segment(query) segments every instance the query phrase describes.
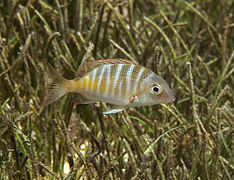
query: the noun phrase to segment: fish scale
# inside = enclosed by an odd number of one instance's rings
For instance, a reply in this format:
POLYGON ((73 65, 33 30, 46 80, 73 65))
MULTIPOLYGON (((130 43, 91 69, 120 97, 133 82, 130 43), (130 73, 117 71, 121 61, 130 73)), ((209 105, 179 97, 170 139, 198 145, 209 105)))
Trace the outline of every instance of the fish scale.
POLYGON ((117 87, 117 83, 122 69, 123 68, 123 64, 118 64, 118 65, 114 67, 117 69, 114 70, 115 74, 114 80, 113 83, 113 90, 111 95, 113 96, 111 97, 116 96, 117 96, 118 90, 118 86, 120 86, 120 85, 119 83, 117 87))
POLYGON ((79 79, 80 84, 85 84, 82 82, 87 80, 87 79, 92 82, 85 83, 89 86, 85 87, 85 91, 82 93, 85 93, 90 96, 100 96, 98 97, 107 100, 105 101, 111 102, 111 101, 116 99, 117 98, 121 98, 127 100, 129 99, 129 95, 131 94, 135 94, 138 86, 141 79, 147 75, 147 69, 140 66, 137 66, 133 64, 108 64, 110 65, 106 65, 99 67, 98 67, 93 71, 87 74, 83 78, 79 79))

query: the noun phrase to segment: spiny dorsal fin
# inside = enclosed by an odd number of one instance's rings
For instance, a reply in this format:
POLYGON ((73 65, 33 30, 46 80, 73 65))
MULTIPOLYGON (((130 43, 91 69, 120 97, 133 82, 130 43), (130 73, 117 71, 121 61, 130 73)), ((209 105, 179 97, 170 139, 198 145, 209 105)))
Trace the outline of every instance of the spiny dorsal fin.
POLYGON ((93 60, 85 62, 80 65, 78 69, 78 77, 80 77, 87 73, 91 71, 95 68, 99 66, 110 64, 131 64, 140 65, 135 61, 123 59, 101 59, 99 60, 93 60))

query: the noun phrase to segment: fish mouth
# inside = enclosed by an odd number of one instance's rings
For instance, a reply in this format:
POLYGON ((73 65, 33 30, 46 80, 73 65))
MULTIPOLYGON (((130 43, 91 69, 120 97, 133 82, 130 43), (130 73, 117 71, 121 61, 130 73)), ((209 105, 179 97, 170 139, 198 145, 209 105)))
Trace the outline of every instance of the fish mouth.
POLYGON ((174 102, 176 99, 174 95, 172 93, 168 92, 163 92, 161 95, 161 103, 167 103, 174 102))
POLYGON ((171 100, 171 102, 174 102, 176 100, 175 96, 172 95, 171 100))
POLYGON ((174 102, 176 99, 174 95, 170 95, 167 100, 167 102, 174 102))

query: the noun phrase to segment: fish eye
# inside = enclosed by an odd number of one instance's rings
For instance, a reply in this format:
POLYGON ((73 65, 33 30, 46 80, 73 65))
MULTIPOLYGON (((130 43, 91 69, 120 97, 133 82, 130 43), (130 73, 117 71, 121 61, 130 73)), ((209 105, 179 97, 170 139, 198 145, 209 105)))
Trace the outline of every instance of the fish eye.
POLYGON ((152 90, 156 93, 157 93, 161 90, 157 87, 159 86, 154 86, 152 90))
POLYGON ((154 84, 152 88, 151 87, 151 92, 152 94, 156 94, 156 95, 160 94, 162 90, 161 85, 157 84, 154 84))

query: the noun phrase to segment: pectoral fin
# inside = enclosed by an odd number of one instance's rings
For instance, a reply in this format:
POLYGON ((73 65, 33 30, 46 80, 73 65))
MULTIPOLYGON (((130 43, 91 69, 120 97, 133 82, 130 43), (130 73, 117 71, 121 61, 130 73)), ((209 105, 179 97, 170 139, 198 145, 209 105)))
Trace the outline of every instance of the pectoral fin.
POLYGON ((139 102, 138 95, 136 95, 132 96, 129 100, 129 103, 139 102))
POLYGON ((129 104, 124 106, 115 106, 111 109, 110 109, 107 111, 103 112, 103 114, 112 114, 120 112, 127 108, 131 106, 133 102, 134 103, 139 102, 138 95, 136 95, 132 96, 129 100, 129 104))

